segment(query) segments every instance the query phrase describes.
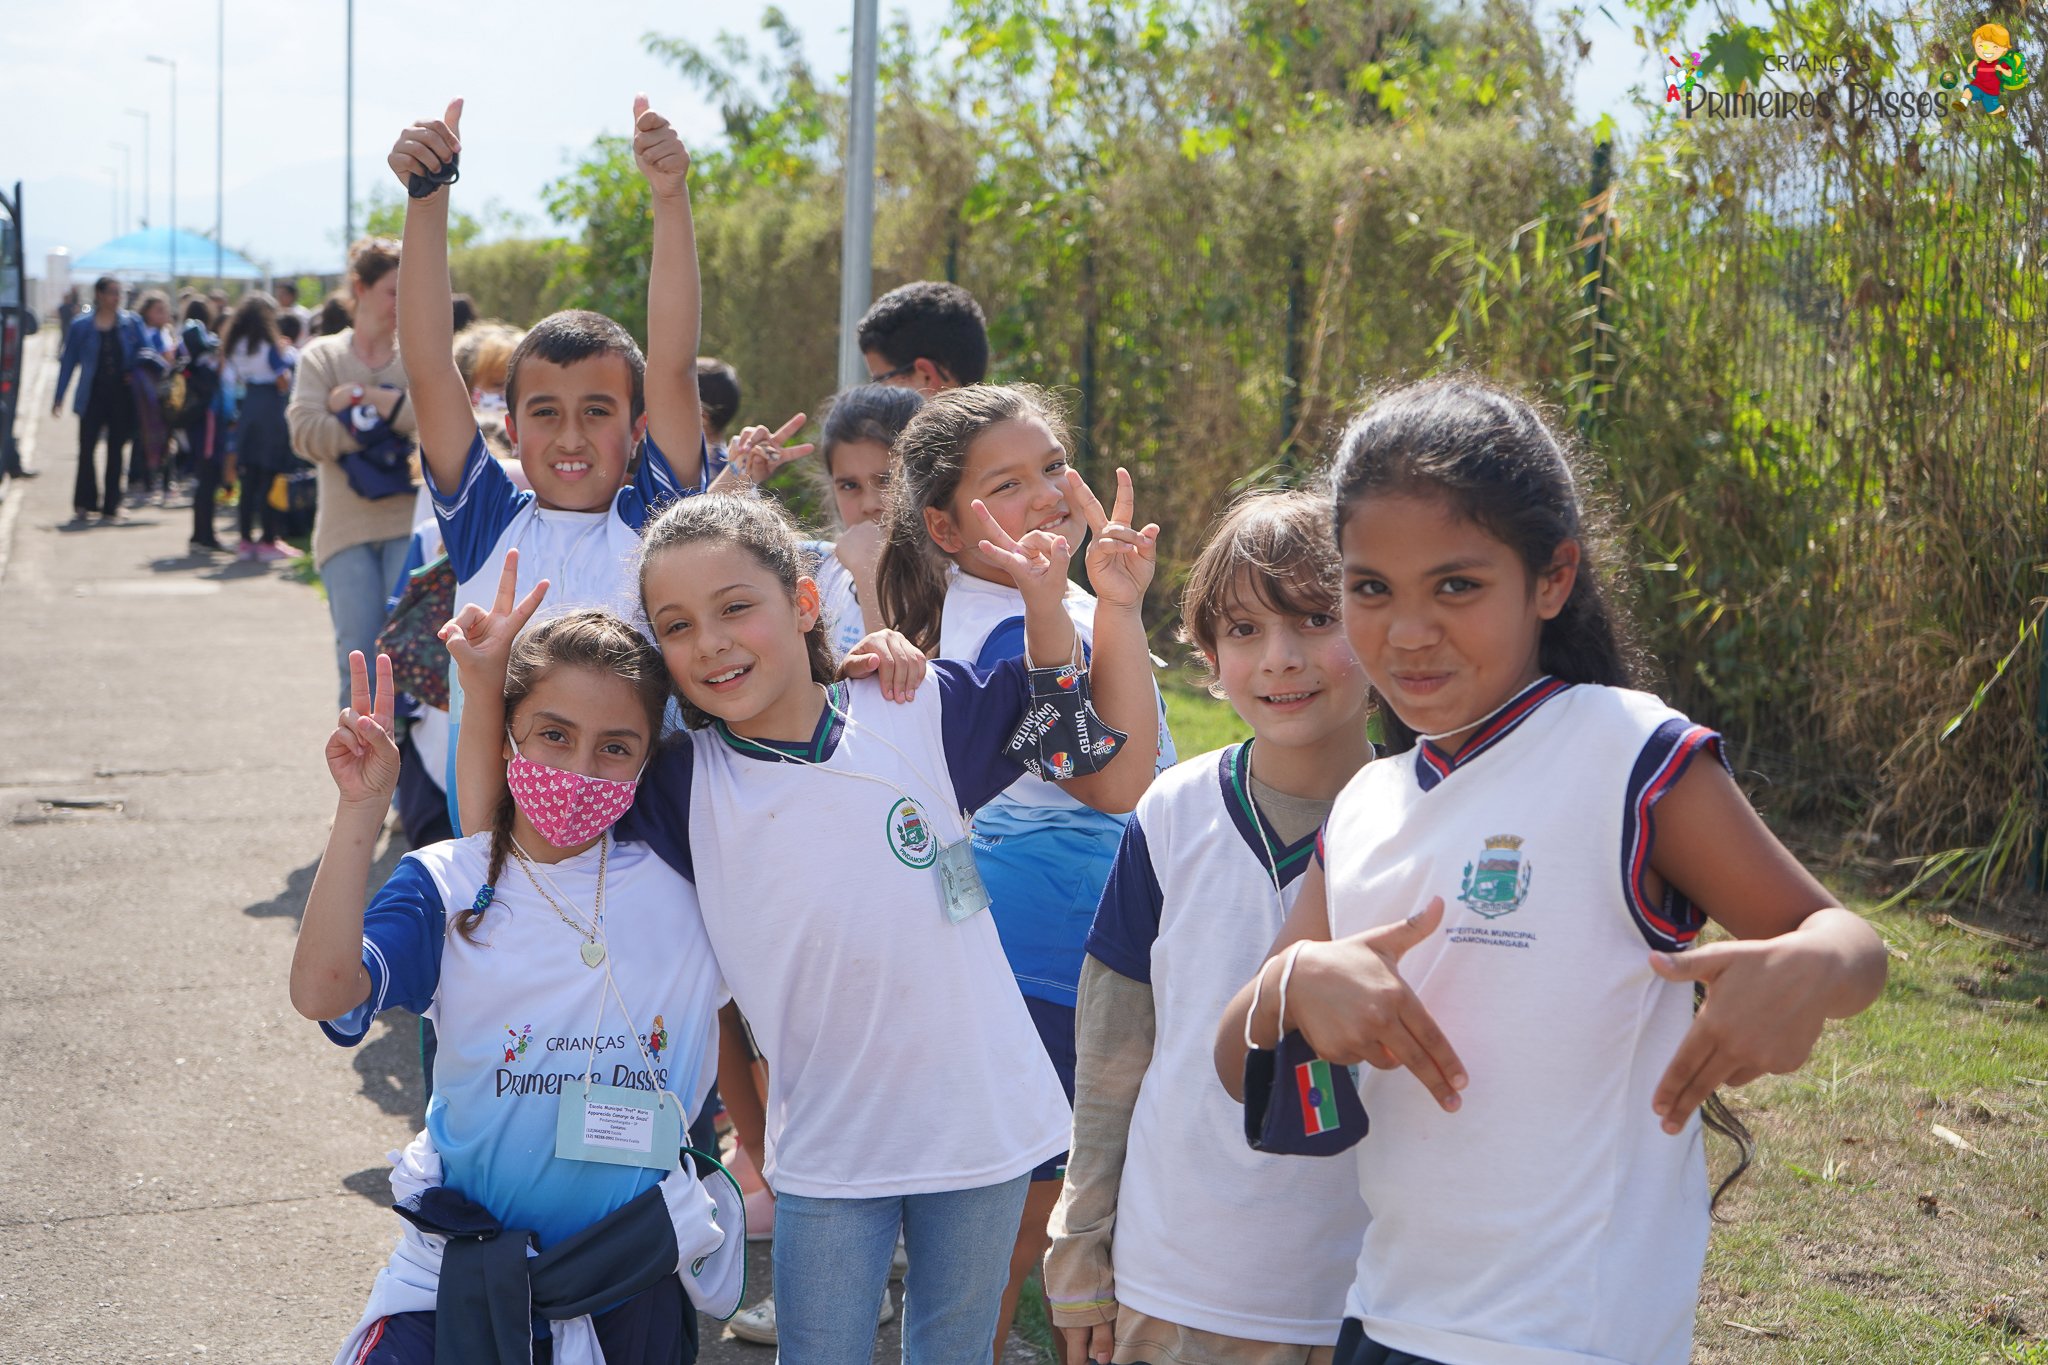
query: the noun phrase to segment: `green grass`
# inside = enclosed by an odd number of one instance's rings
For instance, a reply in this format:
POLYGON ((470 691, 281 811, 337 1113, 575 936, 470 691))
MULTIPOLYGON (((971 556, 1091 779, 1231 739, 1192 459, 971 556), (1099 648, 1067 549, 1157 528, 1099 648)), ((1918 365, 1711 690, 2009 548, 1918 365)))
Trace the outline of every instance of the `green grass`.
POLYGON ((1191 681, 1184 669, 1161 674, 1160 685, 1166 707, 1168 724, 1178 755, 1185 759, 1241 741, 1250 734, 1250 730, 1227 701, 1217 699, 1191 681))
MULTIPOLYGON (((2048 1027, 2048 956, 1961 931, 1917 914, 1893 911, 1872 918, 1895 952, 1884 998, 1858 1019, 1830 1026, 1801 1073, 1767 1079, 1728 1096, 1759 1139, 1758 1163, 1722 1202, 1709 1251, 1697 1324, 1697 1362, 2048 1362, 2048 1027), (1975 1149, 1962 1151, 1932 1131, 1940 1124, 1975 1149)), ((1710 1159, 1726 1160, 1719 1140, 1710 1140, 1710 1159)))

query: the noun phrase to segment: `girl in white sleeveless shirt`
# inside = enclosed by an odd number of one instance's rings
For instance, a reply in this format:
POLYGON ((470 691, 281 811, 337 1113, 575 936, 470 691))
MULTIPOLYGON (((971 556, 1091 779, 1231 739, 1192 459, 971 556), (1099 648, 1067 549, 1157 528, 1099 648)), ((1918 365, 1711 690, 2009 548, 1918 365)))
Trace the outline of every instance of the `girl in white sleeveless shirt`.
POLYGON ((1688 1359, 1710 1208, 1698 1112, 1718 1088, 1801 1066, 1826 1020, 1854 1015, 1877 998, 1886 974, 1882 942, 1793 859, 1750 807, 1721 759, 1719 736, 1627 685, 1629 676, 1565 454, 1527 402, 1465 377, 1408 386, 1374 403, 1344 433, 1333 473, 1345 630, 1409 751, 1367 766, 1339 797, 1275 955, 1241 991, 1217 1029, 1216 1067, 1233 1091, 1243 1076, 1247 1034, 1261 1048, 1296 1030, 1326 1062, 1369 1066, 1358 1085, 1371 1129, 1355 1150, 1360 1189, 1371 1212, 1337 1350, 1338 1365, 1683 1365, 1688 1359), (1734 941, 1693 946, 1708 918, 1734 941))
POLYGON ((1223 519, 1193 568, 1182 601, 1183 631, 1255 738, 1175 765, 1149 788, 1127 826, 1088 938, 1080 982, 1074 1133, 1064 1189, 1054 1211, 1044 1281, 1054 1321, 1067 1335, 1067 1358, 1130 1365, 1328 1365, 1366 1216, 1349 1166, 1251 1151, 1240 1136, 1241 1113, 1213 1078, 1213 1023, 1238 986, 1265 958, 1309 865, 1315 836, 1340 788, 1368 761, 1367 683, 1340 625, 1337 563, 1324 496, 1291 491, 1247 496, 1223 519))

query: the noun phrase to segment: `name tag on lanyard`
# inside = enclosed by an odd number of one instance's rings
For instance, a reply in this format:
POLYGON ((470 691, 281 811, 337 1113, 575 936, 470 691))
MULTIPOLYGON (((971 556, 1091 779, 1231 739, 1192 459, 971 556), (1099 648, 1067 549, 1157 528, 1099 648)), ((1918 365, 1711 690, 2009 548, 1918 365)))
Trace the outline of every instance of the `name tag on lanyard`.
POLYGON ((587 1087, 565 1087, 559 1102, 556 1153, 559 1158, 644 1167, 664 1171, 674 1169, 681 1146, 680 1118, 674 1105, 664 1102, 664 1094, 596 1084, 587 1087))
POLYGON ((952 923, 958 924, 989 908, 991 903, 973 856, 971 836, 963 835, 960 839, 940 847, 937 858, 937 868, 947 916, 952 923))

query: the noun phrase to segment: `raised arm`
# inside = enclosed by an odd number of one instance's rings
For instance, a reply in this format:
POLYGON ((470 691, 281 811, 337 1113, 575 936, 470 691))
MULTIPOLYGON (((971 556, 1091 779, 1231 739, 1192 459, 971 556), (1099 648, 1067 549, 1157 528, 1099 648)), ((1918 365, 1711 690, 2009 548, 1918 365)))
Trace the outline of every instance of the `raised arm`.
POLYGON ((634 100, 636 162, 649 184, 653 201, 653 238, 649 280, 645 394, 649 434, 671 462, 682 466, 681 480, 686 488, 702 484, 703 470, 699 456, 703 433, 695 364, 700 334, 700 277, 687 182, 690 155, 669 120, 651 109, 644 93, 634 100))
POLYGON ((1083 514, 1093 534, 1087 557, 1090 582, 1097 596, 1089 684, 1100 719, 1129 737, 1124 747, 1101 771, 1063 783, 1068 794, 1098 810, 1119 814, 1131 811, 1154 778, 1159 754, 1159 702, 1142 614, 1143 598, 1156 566, 1157 525, 1134 528, 1134 490, 1128 471, 1118 468, 1115 504, 1108 513, 1077 471, 1067 471, 1070 503, 1083 514))
MULTIPOLYGON (((453 357, 452 292, 448 262, 449 187, 441 186, 425 198, 407 198, 399 274, 398 330, 400 354, 405 357, 410 404, 415 409, 421 456, 436 486, 444 491, 456 488, 476 432, 475 414, 453 357)), ((386 161, 403 186, 414 176, 438 173, 460 151, 459 122, 463 100, 450 102, 443 119, 417 122, 402 131, 386 161)))
POLYGON ((396 783, 401 759, 392 737, 395 689, 389 657, 378 655, 376 692, 371 692, 364 655, 351 652, 351 706, 343 711, 326 747, 326 759, 339 791, 339 800, 329 839, 308 897, 290 969, 290 997, 295 1010, 315 1021, 337 1019, 364 1002, 372 982, 363 965, 363 931, 368 881, 378 840, 396 783))
POLYGON ((456 767, 458 805, 466 835, 488 830, 505 790, 504 743, 507 721, 503 705, 503 691, 511 646, 545 596, 549 583, 543 578, 523 600, 515 603, 518 550, 507 551, 493 608, 487 612, 475 603, 463 608, 439 633, 455 661, 463 693, 462 719, 457 740, 456 767))

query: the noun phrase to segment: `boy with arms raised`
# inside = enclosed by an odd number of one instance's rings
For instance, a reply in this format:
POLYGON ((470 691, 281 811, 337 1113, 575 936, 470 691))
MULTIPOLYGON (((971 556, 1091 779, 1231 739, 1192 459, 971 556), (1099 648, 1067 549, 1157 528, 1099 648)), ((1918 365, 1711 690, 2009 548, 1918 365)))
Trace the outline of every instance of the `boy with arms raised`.
MULTIPOLYGON (((454 359, 447 240, 450 191, 445 183, 408 202, 400 274, 400 347, 416 359, 410 369, 423 463, 458 586, 456 606, 489 604, 506 550, 519 549, 519 594, 546 577, 551 608, 607 606, 629 620, 644 621, 630 567, 642 527, 659 506, 700 488, 677 480, 666 451, 687 452, 688 468, 702 470, 705 462, 695 365, 699 325, 698 269, 687 186, 688 154, 673 127, 640 96, 635 99, 635 157, 653 192, 654 226, 649 288, 649 353, 645 358, 625 328, 598 313, 577 310, 553 313, 528 332, 511 357, 506 376, 506 429, 532 491, 521 491, 488 454, 454 359), (628 481, 636 444, 642 458, 628 481)), ((387 162, 403 184, 452 168, 461 147, 459 98, 440 120, 423 120, 401 132, 387 162)))

